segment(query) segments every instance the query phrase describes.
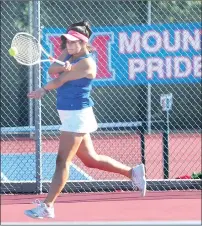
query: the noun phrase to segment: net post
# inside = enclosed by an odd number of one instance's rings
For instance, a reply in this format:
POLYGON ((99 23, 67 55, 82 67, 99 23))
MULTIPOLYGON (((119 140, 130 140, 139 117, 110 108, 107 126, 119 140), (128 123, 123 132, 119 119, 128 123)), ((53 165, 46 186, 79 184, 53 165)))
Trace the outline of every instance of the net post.
POLYGON ((166 111, 166 117, 163 130, 163 167, 164 179, 168 179, 169 177, 169 111, 166 111))
POLYGON ((143 122, 139 129, 140 134, 141 146, 141 160, 144 165, 145 165, 145 161, 146 163, 145 158, 145 126, 143 122))
POLYGON ((172 108, 173 101, 173 97, 172 93, 168 93, 170 94, 162 94, 160 98, 160 102, 162 107, 162 111, 165 113, 163 129, 163 167, 164 179, 168 179, 169 177, 169 131, 169 117, 170 111, 172 108))
MULTIPOLYGON (((35 110, 35 136, 36 154, 36 192, 39 194, 43 193, 42 192, 42 148, 41 129, 41 100, 39 99, 40 100, 35 100, 35 106, 34 104, 35 110)), ((34 18, 33 22, 34 30, 34 35, 39 41, 40 39, 40 1, 35 1, 37 0, 33 1, 33 12, 34 18)), ((41 86, 41 77, 40 64, 38 64, 34 66, 34 81, 35 89, 40 88, 41 86)))

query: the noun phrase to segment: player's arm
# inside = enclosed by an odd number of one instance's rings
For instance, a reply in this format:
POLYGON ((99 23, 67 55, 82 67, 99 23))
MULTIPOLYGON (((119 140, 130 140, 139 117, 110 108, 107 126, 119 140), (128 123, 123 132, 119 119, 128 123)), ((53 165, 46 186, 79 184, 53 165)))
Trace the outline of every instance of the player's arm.
MULTIPOLYGON (((65 67, 61 65, 58 64, 58 63, 55 63, 51 64, 51 65, 48 70, 48 72, 51 77, 57 74, 58 73, 64 72, 65 71, 65 67)), ((61 54, 58 58, 58 60, 63 61, 64 61, 64 60, 67 55, 68 54, 66 49, 64 50, 63 50, 61 54)))
POLYGON ((91 59, 86 59, 81 61, 80 61, 76 64, 72 66, 71 71, 67 72, 63 72, 59 77, 53 80, 48 83, 43 87, 29 93, 28 96, 30 98, 39 99, 43 97, 47 91, 59 88, 61 86, 65 83, 69 81, 80 79, 85 77, 87 78, 94 79, 96 76, 96 66, 95 62, 91 59))
POLYGON ((76 64, 72 66, 71 71, 65 72, 64 72, 57 78, 51 81, 46 85, 43 88, 46 90, 51 90, 56 89, 61 86, 65 83, 69 81, 80 79, 85 77, 88 78, 92 79, 95 78, 96 74, 96 66, 94 62, 90 59, 85 59, 81 61, 80 61, 76 64))

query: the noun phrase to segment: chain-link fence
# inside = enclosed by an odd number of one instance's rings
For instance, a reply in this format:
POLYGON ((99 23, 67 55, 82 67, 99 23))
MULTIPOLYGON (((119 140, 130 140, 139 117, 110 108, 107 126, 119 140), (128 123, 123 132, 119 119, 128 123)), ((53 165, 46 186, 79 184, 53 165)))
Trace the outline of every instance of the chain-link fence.
MULTIPOLYGON (((1 1, 1 8, 1 124, 1 176, 2 182, 1 193, 30 192, 47 191, 54 172, 56 156, 58 147, 59 121, 55 103, 55 90, 45 96, 41 102, 28 100, 27 93, 50 80, 47 70, 50 64, 44 62, 37 73, 36 67, 28 67, 17 64, 8 54, 12 38, 18 31, 25 31, 34 34, 40 32, 41 42, 44 48, 54 56, 58 56, 60 52, 60 36, 70 24, 85 19, 90 22, 94 33, 91 39, 91 43, 96 49, 95 59, 97 63, 98 71, 92 95, 95 103, 94 111, 100 127, 92 136, 95 149, 97 153, 107 155, 130 166, 145 162, 149 190, 192 189, 201 189, 200 175, 201 171, 201 83, 201 1, 75 1, 43 1, 1 1)), ((130 181, 119 175, 105 172, 86 167, 76 156, 71 166, 69 181, 66 185, 64 191, 71 192, 129 190, 133 189, 130 181)))

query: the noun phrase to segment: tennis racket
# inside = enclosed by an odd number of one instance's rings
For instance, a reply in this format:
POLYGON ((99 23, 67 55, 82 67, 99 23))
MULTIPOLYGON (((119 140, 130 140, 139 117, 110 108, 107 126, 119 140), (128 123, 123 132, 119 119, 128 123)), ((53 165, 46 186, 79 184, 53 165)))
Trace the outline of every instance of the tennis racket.
POLYGON ((39 42, 35 37, 28 33, 22 32, 18 32, 14 37, 12 41, 10 51, 11 49, 12 55, 16 60, 19 63, 23 65, 27 65, 29 66, 37 64, 41 62, 55 62, 59 64, 64 66, 66 64, 65 63, 54 58, 49 54, 45 51, 39 42), (45 59, 41 59, 42 52, 43 53, 44 53, 46 57, 45 59))

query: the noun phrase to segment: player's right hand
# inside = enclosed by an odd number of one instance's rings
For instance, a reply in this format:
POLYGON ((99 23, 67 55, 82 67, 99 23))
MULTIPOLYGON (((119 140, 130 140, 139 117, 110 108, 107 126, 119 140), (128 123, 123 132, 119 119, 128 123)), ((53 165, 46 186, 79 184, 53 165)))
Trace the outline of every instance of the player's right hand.
POLYGON ((72 66, 70 62, 68 61, 66 61, 64 67, 64 72, 72 71, 71 70, 72 66))

